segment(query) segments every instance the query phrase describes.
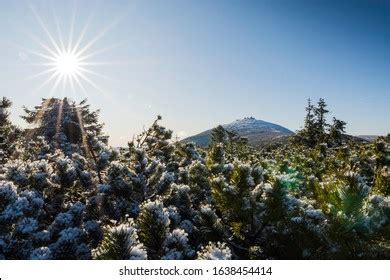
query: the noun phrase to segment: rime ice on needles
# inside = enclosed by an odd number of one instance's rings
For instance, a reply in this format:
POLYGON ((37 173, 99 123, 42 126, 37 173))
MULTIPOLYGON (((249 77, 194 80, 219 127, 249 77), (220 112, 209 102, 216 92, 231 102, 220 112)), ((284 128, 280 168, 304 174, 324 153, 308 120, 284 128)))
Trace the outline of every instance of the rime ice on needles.
POLYGON ((225 243, 219 243, 221 242, 214 243, 210 242, 207 246, 203 247, 202 248, 200 252, 198 252, 198 256, 197 259, 200 260, 230 260, 232 257, 231 250, 227 247, 225 243))
POLYGON ((182 229, 175 229, 169 233, 164 242, 164 249, 165 253, 162 259, 171 260, 175 260, 188 259, 192 257, 195 253, 193 249, 189 246, 188 242, 188 234, 182 229))
POLYGON ((110 227, 107 229, 104 237, 98 248, 94 252, 95 258, 100 259, 122 259, 139 260, 143 260, 147 259, 147 253, 142 244, 138 241, 138 237, 136 227, 135 229, 134 221, 130 219, 127 223, 116 226, 110 227))
POLYGON ((36 219, 30 218, 24 218, 17 222, 16 227, 16 231, 23 234, 30 234, 34 232, 38 229, 38 222, 36 219))
POLYGON ((39 247, 41 248, 34 249, 31 254, 30 256, 31 260, 47 260, 51 259, 51 252, 49 248, 47 247, 39 247))
POLYGON ((14 202, 17 198, 17 191, 15 185, 11 182, 4 181, 0 181, 0 211, 8 204, 14 202))

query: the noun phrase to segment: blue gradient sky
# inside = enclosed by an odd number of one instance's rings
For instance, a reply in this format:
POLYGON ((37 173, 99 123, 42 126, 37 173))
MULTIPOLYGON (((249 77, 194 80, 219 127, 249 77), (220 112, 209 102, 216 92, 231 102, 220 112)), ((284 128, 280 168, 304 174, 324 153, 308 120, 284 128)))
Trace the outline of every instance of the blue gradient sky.
MULTIPOLYGON (((88 87, 88 98, 93 108, 101 108, 101 119, 105 124, 113 145, 123 145, 159 114, 163 115, 163 123, 181 136, 190 135, 222 123, 249 116, 277 123, 293 130, 299 129, 303 122, 306 99, 325 98, 333 115, 348 122, 347 132, 353 134, 384 134, 390 131, 390 1, 371 0, 363 1, 292 1, 206 0, 74 1, 30 1, 52 33, 56 32, 53 14, 57 14, 63 32, 68 32, 73 4, 76 8, 75 35, 80 32, 90 13, 95 14, 86 36, 86 41, 97 35, 103 28, 119 18, 119 22, 92 47, 96 50, 121 42, 118 47, 95 57, 95 61, 111 61, 113 65, 95 66, 94 70, 108 76, 112 80, 94 79, 105 94, 88 87)), ((28 65, 36 59, 15 45, 33 49, 41 49, 26 33, 32 33, 49 43, 26 1, 0 1, 0 92, 14 101, 13 120, 23 126, 19 117, 22 104, 33 108, 50 90, 50 86, 32 93, 44 79, 25 79, 38 71, 36 66, 28 65)), ((85 97, 81 93, 72 98, 80 100, 85 97)), ((56 96, 71 95, 65 92, 58 92, 56 96)))

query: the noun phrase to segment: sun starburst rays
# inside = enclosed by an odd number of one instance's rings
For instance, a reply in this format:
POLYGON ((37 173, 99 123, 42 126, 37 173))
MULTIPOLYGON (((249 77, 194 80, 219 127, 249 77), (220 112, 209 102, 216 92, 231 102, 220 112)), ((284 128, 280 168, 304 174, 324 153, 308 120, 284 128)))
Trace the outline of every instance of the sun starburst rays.
POLYGON ((48 27, 33 7, 30 7, 35 18, 42 30, 46 40, 39 38, 33 34, 29 34, 30 38, 42 49, 36 50, 21 48, 26 52, 32 55, 41 61, 30 64, 46 68, 28 77, 27 79, 45 78, 35 91, 38 91, 51 85, 50 95, 53 96, 61 86, 64 93, 68 88, 74 96, 79 89, 87 97, 87 87, 104 94, 104 92, 94 80, 97 78, 101 79, 112 80, 108 77, 90 68, 94 67, 113 64, 110 62, 103 62, 94 60, 96 56, 116 48, 119 44, 112 45, 108 47, 94 49, 98 41, 108 33, 118 22, 118 20, 102 29, 91 39, 85 40, 91 24, 92 16, 88 17, 77 38, 75 25, 76 15, 75 10, 72 14, 69 26, 69 34, 64 37, 63 29, 57 16, 53 13, 55 32, 51 32, 48 27))

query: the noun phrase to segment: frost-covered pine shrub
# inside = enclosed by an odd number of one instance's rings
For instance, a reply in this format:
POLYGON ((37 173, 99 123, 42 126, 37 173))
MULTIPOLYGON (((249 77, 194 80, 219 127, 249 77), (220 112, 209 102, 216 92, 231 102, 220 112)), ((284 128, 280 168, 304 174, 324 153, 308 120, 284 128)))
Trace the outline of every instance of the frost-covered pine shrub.
POLYGON ((3 96, 0 100, 0 164, 6 163, 13 155, 15 153, 17 141, 19 138, 21 131, 15 126, 11 123, 10 118, 10 114, 9 110, 12 104, 10 100, 3 96))
POLYGON ((168 234, 163 244, 164 248, 164 254, 161 259, 170 260, 177 260, 188 259, 192 258, 195 253, 193 249, 189 246, 188 241, 188 234, 182 229, 175 229, 168 234))
POLYGON ((172 132, 160 125, 161 117, 125 147, 116 149, 109 146, 101 124, 98 120, 98 111, 92 111, 85 101, 77 103, 67 99, 45 99, 33 110, 26 109, 24 118, 31 126, 20 133, 8 119, 8 106, 0 105, 0 259, 254 259, 390 259, 390 171, 390 136, 378 138, 376 142, 355 142, 343 134, 344 124, 336 119, 330 124, 318 121, 328 113, 323 100, 314 106, 309 105, 304 128, 287 144, 270 145, 261 150, 254 150, 247 145, 246 140, 220 126, 213 130, 211 145, 201 148, 192 143, 177 142, 172 139, 172 132))
POLYGON ((37 192, 24 190, 26 191, 19 192, 12 182, 0 181, 0 221, 1 225, 0 234, 0 254, 7 259, 25 259, 29 258, 31 249, 32 250, 34 246, 33 241, 41 226, 44 221, 44 215, 43 210, 44 202, 42 198, 37 192))
POLYGON ((137 233, 137 229, 135 228, 133 220, 129 220, 127 223, 116 226, 112 226, 108 227, 105 231, 104 237, 100 244, 94 252, 94 258, 98 259, 117 260, 123 260, 127 259, 132 260, 143 260, 147 259, 147 253, 143 246, 143 244, 139 242, 137 233))
POLYGON ((169 214, 168 209, 164 207, 163 203, 159 200, 151 201, 149 200, 144 202, 141 206, 140 213, 136 221, 139 227, 138 233, 140 240, 144 245, 147 250, 149 259, 154 259, 161 258, 164 252, 164 242, 168 235, 169 231, 169 226, 171 222, 169 218, 169 214))

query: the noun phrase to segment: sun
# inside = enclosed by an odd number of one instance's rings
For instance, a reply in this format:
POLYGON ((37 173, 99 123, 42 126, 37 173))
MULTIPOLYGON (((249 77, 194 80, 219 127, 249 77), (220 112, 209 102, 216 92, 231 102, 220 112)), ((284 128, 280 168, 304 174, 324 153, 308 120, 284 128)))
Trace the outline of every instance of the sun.
POLYGON ((77 56, 71 53, 67 52, 64 52, 59 54, 54 63, 56 70, 60 75, 64 75, 71 76, 75 75, 81 70, 80 61, 77 56))
POLYGON ((102 29, 96 36, 89 40, 85 41, 90 23, 89 17, 84 27, 78 32, 76 32, 75 23, 75 14, 71 17, 72 22, 66 26, 69 26, 69 33, 66 37, 62 32, 60 23, 54 14, 55 21, 51 24, 45 24, 34 8, 30 7, 45 36, 43 40, 32 34, 28 34, 41 48, 41 50, 34 50, 23 48, 22 49, 45 61, 33 64, 45 68, 28 78, 36 78, 44 76, 47 77, 35 91, 40 90, 47 86, 52 85, 50 95, 57 94, 58 87, 62 84, 63 92, 69 93, 68 88, 75 96, 80 89, 86 95, 88 95, 87 90, 89 87, 96 91, 104 93, 100 87, 95 83, 94 79, 109 79, 108 77, 93 70, 94 67, 101 65, 106 66, 114 63, 97 61, 93 59, 97 55, 110 50, 118 45, 114 45, 101 49, 94 50, 94 45, 119 21, 116 21, 102 29), (57 31, 56 36, 49 30, 49 26, 55 26, 57 31), (77 37, 74 35, 78 33, 77 37))

